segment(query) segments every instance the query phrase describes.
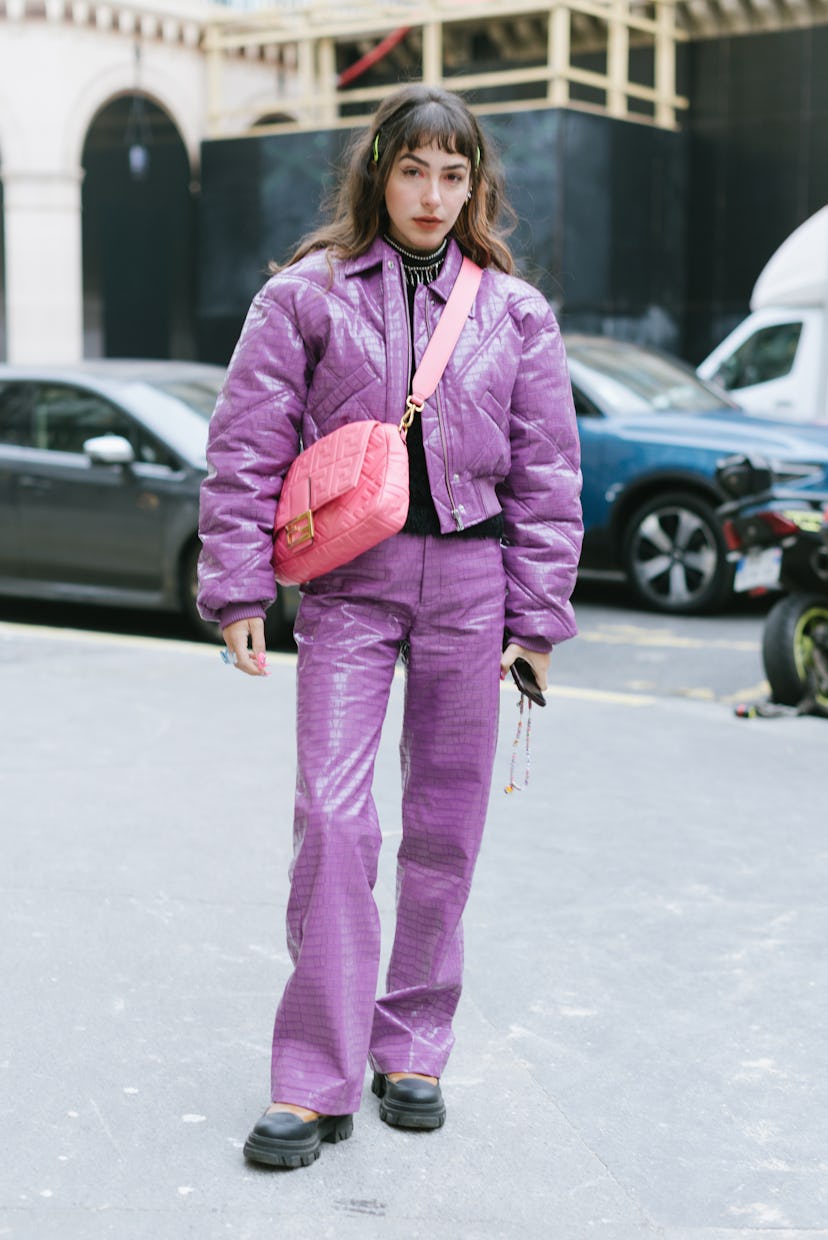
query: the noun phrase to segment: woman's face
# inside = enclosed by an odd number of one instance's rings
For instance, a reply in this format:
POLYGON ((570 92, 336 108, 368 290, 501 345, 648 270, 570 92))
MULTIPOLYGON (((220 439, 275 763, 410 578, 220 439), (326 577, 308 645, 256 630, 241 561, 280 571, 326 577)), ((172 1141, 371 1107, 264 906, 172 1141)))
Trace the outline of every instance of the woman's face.
POLYGON ((438 248, 453 226, 465 202, 470 183, 470 165, 468 159, 456 152, 445 152, 434 144, 398 153, 386 184, 385 203, 390 220, 389 235, 400 245, 413 251, 432 252, 438 248))

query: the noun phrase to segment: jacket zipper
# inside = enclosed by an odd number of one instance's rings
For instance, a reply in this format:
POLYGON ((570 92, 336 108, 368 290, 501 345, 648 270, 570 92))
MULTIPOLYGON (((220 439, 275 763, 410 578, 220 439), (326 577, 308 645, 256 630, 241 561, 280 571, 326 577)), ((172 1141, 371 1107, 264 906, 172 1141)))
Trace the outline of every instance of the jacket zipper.
MULTIPOLYGON (((457 505, 451 485, 448 456, 447 438, 443 416, 439 389, 439 385, 435 393, 438 425, 440 433, 443 454, 445 482, 451 508, 451 515, 458 531, 464 529, 464 522, 457 505)), ((426 292, 426 326, 430 329, 428 310, 428 292, 426 292)), ((432 334, 429 329, 429 339, 432 334)))
POLYGON ((404 310, 408 329, 407 334, 409 366, 409 372, 406 386, 402 401, 402 407, 404 408, 411 390, 412 382, 415 369, 414 344, 413 326, 411 314, 409 310, 408 295, 403 274, 403 296, 404 310))

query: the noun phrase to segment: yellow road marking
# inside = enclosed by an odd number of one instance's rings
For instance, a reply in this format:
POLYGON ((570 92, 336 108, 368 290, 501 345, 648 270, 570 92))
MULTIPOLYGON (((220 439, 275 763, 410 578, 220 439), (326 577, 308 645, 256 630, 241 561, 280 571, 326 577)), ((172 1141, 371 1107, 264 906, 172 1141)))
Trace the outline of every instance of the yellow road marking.
MULTIPOLYGON (((546 692, 546 697, 575 700, 596 701, 604 703, 634 706, 653 706, 657 700, 656 696, 624 692, 602 690, 583 687, 552 684, 546 692)), ((501 691, 517 695, 517 689, 513 684, 507 681, 501 685, 501 691)))
POLYGON ((737 705, 742 703, 755 701, 758 699, 765 699, 769 697, 771 692, 769 683, 766 679, 757 684, 740 690, 734 693, 722 696, 719 700, 725 703, 737 705))
POLYGON ((553 697, 584 700, 638 707, 655 705, 657 699, 653 696, 638 694, 554 685, 549 689, 548 695, 553 697))
MULTIPOLYGON (((190 641, 183 639, 162 638, 149 635, 121 634, 0 621, 0 638, 17 635, 28 638, 43 637, 59 641, 113 645, 136 648, 149 647, 180 653, 185 652, 217 660, 221 646, 217 643, 190 641)), ((284 652, 272 652, 268 651, 268 663, 294 663, 297 655, 284 652)))
POLYGON ((668 629, 657 630, 631 625, 620 625, 616 626, 603 626, 594 631, 580 634, 578 640, 586 642, 683 649, 713 649, 743 651, 752 651, 756 649, 757 640, 702 637, 698 638, 680 636, 668 629))

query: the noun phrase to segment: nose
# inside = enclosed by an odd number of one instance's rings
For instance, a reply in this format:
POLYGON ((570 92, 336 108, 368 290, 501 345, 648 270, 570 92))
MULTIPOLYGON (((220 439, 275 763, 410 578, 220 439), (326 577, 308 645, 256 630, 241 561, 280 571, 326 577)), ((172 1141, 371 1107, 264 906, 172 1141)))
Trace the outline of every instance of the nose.
POLYGON ((440 193, 439 180, 436 178, 426 178, 423 186, 422 199, 424 205, 435 206, 440 203, 440 193))

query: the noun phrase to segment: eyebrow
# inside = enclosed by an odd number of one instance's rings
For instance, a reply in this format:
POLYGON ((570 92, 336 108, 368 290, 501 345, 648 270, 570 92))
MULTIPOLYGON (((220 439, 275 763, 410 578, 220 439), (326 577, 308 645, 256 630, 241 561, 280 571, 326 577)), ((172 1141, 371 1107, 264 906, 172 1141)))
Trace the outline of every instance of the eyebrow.
MULTIPOLYGON (((400 159, 407 158, 424 167, 429 167, 428 161, 424 160, 410 152, 406 151, 400 157, 400 159)), ((444 170, 465 169, 470 162, 464 157, 462 161, 444 166, 444 170)))

